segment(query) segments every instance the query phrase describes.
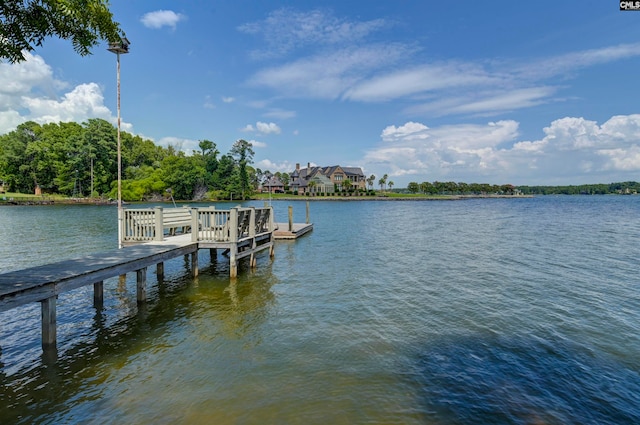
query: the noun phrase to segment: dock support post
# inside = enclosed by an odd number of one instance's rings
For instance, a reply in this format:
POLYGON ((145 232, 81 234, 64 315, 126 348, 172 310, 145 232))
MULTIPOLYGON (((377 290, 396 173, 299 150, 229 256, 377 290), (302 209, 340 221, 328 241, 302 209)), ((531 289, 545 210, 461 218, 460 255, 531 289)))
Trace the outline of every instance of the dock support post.
POLYGON ((94 292, 94 308, 98 309, 102 309, 103 305, 104 296, 103 293, 104 286, 103 281, 98 281, 100 282, 96 282, 93 284, 94 292))
POLYGON ((236 278, 237 276, 237 269, 238 267, 236 255, 237 253, 237 244, 233 244, 230 249, 230 277, 232 278, 236 278))
POLYGON ((309 224, 310 222, 310 205, 308 200, 306 203, 306 224, 309 224))
POLYGON ((196 250, 197 251, 191 253, 192 273, 192 277, 197 277, 199 273, 198 264, 198 251, 196 250))
POLYGON ((231 242, 229 249, 230 273, 230 278, 237 278, 237 268, 238 266, 237 261, 238 241, 239 237, 238 232, 238 209, 239 208, 235 207, 230 210, 229 223, 229 238, 231 242))
POLYGON ((294 207, 290 206, 288 208, 288 228, 289 232, 292 232, 293 230, 293 208, 294 207))
POLYGON ((160 279, 164 277, 164 262, 159 262, 156 266, 156 274, 158 279, 160 279))
POLYGON ((56 345, 57 336, 56 325, 57 321, 56 316, 56 297, 54 296, 41 301, 42 331, 42 347, 45 351, 49 350, 56 345))
POLYGON ((272 207, 270 208, 269 217, 269 221, 270 239, 270 243, 271 243, 269 251, 270 258, 273 259, 275 254, 274 249, 274 242, 275 238, 274 234, 275 230, 275 222, 274 211, 272 207))
POLYGON ((146 267, 141 269, 137 270, 137 302, 142 303, 146 302, 146 271, 147 271, 146 267))
POLYGON ((252 269, 256 267, 257 265, 256 255, 255 254, 257 246, 256 237, 256 211, 254 207, 252 207, 250 212, 249 229, 249 235, 252 239, 251 241, 250 268, 252 269))

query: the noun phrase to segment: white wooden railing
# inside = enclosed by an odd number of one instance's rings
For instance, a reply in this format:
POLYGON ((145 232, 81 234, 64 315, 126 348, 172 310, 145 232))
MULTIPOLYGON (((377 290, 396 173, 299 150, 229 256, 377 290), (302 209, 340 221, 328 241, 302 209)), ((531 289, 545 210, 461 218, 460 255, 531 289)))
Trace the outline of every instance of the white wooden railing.
POLYGON ((192 241, 221 242, 238 242, 273 232, 275 227, 272 207, 260 208, 251 208, 236 207, 229 210, 220 210, 213 207, 187 208, 170 208, 154 207, 156 208, 132 209, 125 209, 123 221, 123 243, 137 243, 163 240, 166 232, 169 236, 176 234, 178 228, 184 233, 191 232, 192 241))

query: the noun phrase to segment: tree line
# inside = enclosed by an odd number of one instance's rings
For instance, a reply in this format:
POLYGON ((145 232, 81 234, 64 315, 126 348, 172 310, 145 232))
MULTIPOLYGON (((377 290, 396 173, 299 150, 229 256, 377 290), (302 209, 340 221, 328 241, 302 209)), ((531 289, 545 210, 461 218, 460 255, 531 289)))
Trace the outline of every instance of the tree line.
POLYGON ((608 194, 631 194, 640 193, 640 183, 632 181, 626 182, 618 182, 606 184, 592 184, 576 185, 554 186, 518 186, 518 188, 523 194, 540 195, 551 195, 555 194, 572 195, 585 195, 608 194))
MULTIPOLYGON (((43 193, 56 193, 78 197, 117 198, 117 129, 107 121, 100 119, 90 119, 80 124, 73 122, 41 125, 34 122, 27 122, 20 125, 15 130, 0 137, 0 180, 9 192, 33 193, 38 186, 43 193)), ((155 145, 152 141, 121 131, 122 183, 122 198, 126 201, 135 201, 164 198, 170 195, 179 200, 220 199, 248 199, 257 186, 257 173, 251 166, 254 154, 251 143, 244 140, 236 141, 228 153, 221 155, 215 143, 207 139, 199 141, 199 149, 188 155, 174 146, 163 147, 155 145)))
POLYGON ((444 182, 435 181, 433 182, 421 182, 423 183, 411 182, 408 184, 407 189, 410 193, 421 193, 431 195, 457 195, 472 194, 476 195, 489 194, 499 194, 512 195, 516 193, 516 187, 510 184, 498 185, 493 185, 485 183, 444 182))
POLYGON ((516 194, 529 195, 551 195, 555 194, 572 195, 620 194, 633 194, 640 193, 640 183, 634 181, 603 184, 570 185, 558 186, 515 186, 510 184, 498 185, 493 185, 484 183, 444 182, 435 181, 434 183, 426 182, 419 183, 415 182, 410 182, 407 187, 407 191, 411 193, 420 193, 433 195, 437 194, 448 195, 460 195, 471 194, 475 195, 490 194, 497 194, 512 195, 516 194))

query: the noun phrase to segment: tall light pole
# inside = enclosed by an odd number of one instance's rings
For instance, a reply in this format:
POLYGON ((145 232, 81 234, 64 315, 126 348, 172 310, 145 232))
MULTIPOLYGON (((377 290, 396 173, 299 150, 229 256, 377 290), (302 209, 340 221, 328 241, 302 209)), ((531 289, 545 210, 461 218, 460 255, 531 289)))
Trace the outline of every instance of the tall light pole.
POLYGON ((120 102, 120 54, 125 54, 129 52, 130 41, 124 36, 119 42, 110 42, 107 50, 117 55, 117 164, 118 168, 117 183, 118 197, 117 201, 118 219, 118 247, 122 249, 123 231, 122 191, 121 180, 122 171, 121 158, 121 125, 120 102))

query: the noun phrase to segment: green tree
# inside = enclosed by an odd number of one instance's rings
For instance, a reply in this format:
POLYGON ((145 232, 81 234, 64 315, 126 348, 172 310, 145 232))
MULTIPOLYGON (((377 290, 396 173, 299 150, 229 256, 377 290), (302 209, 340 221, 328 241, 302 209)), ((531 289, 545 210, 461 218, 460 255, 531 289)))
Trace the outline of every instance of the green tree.
POLYGON ((388 184, 389 190, 391 190, 394 185, 394 182, 393 181, 389 181, 388 184))
POLYGON ((348 193, 351 189, 353 185, 351 181, 347 177, 342 183, 343 190, 348 193))
POLYGON ((381 191, 384 191, 384 188, 386 184, 388 177, 387 173, 386 175, 385 173, 382 178, 379 179, 378 184, 380 185, 381 191))
POLYGON ((317 184, 316 181, 312 180, 308 182, 308 184, 309 194, 311 195, 315 194, 315 190, 314 190, 317 184))
POLYGON ((0 170, 7 185, 9 191, 14 192, 33 193, 34 185, 34 180, 28 169, 27 147, 29 143, 38 140, 41 127, 36 123, 31 121, 19 125, 15 130, 5 135, 0 138, 0 151, 2 155, 5 168, 0 170), (27 166, 27 173, 24 172, 27 166))
POLYGON ((244 200, 251 190, 251 182, 247 170, 247 166, 252 163, 252 160, 255 153, 252 148, 252 144, 242 139, 236 141, 232 147, 230 153, 235 160, 238 167, 238 178, 239 187, 242 201, 244 200))
POLYGON ((182 153, 179 154, 167 156, 162 163, 162 176, 161 180, 165 182, 167 186, 172 189, 173 196, 177 199, 186 200, 190 200, 194 198, 194 194, 204 183, 206 171, 196 158, 192 157, 187 157, 182 153))
POLYGON ((418 183, 416 182, 409 182, 407 188, 410 193, 416 194, 420 191, 420 187, 418 183))
POLYGON ((13 63, 24 61, 23 50, 33 51, 36 46, 41 46, 47 37, 57 37, 70 40, 76 52, 84 57, 91 53, 91 48, 97 45, 100 40, 115 42, 119 41, 124 35, 109 9, 109 0, 2 0, 0 5, 0 58, 13 63))
POLYGON ((372 174, 368 179, 367 177, 367 183, 369 187, 370 190, 372 190, 374 185, 376 176, 372 174))
MULTIPOLYGON (((88 154, 88 160, 82 168, 87 175, 93 172, 94 191, 99 193, 104 194, 109 192, 113 181, 117 181, 117 129, 110 123, 102 119, 90 119, 83 124, 84 130, 84 142, 85 146, 82 150, 88 154), (93 167, 91 167, 91 159, 93 156, 93 167)), ((130 152, 132 143, 130 134, 122 132, 121 136, 122 144, 122 160, 123 170, 126 170, 132 161, 130 152)), ((127 179, 126 173, 123 173, 122 179, 127 179)))

